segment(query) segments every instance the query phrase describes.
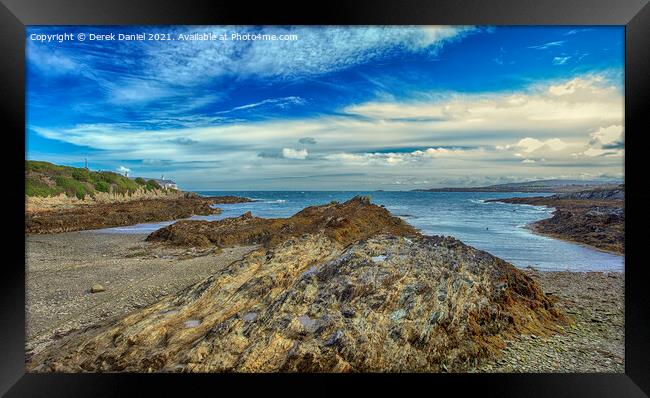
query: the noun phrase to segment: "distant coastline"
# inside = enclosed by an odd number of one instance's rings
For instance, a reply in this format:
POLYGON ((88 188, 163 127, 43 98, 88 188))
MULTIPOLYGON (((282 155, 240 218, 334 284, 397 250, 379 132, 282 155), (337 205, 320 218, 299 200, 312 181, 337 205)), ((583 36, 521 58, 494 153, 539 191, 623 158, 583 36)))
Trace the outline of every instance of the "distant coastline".
POLYGON ((422 189, 415 189, 411 191, 424 192, 504 192, 543 193, 562 193, 577 192, 594 189, 615 189, 621 185, 623 181, 607 180, 609 181, 597 180, 538 180, 527 182, 500 184, 487 186, 473 187, 449 187, 422 189))
POLYGON ((604 189, 600 187, 592 190, 538 197, 494 199, 486 202, 498 202, 516 204, 526 204, 551 207, 555 209, 552 217, 534 222, 526 226, 530 230, 539 234, 577 243, 610 253, 624 254, 625 241, 624 230, 625 217, 624 200, 624 187, 620 185, 614 189, 604 189))

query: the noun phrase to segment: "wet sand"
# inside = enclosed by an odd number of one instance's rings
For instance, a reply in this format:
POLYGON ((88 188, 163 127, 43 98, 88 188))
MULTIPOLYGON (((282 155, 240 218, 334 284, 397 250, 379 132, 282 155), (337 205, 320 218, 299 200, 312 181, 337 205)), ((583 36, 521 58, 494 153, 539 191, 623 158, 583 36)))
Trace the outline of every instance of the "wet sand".
POLYGON ((146 234, 105 234, 86 231, 68 233, 41 235, 27 235, 26 240, 26 354, 28 358, 54 341, 74 330, 86 328, 110 318, 123 316, 134 310, 155 302, 165 295, 175 293, 201 280, 234 261, 240 259, 255 246, 229 248, 221 251, 172 248, 145 242, 146 234), (91 294, 90 288, 95 284, 101 284, 106 291, 91 294))

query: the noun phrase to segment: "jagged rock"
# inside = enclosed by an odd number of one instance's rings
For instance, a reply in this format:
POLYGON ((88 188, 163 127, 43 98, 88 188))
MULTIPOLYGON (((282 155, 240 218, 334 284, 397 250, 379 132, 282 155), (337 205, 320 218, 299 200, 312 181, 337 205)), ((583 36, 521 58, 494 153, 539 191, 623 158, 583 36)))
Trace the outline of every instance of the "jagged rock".
POLYGON ((164 242, 176 245, 189 246, 206 246, 215 245, 221 247, 246 244, 262 244, 269 247, 293 237, 322 232, 328 237, 344 245, 372 236, 380 232, 409 236, 418 235, 417 231, 402 220, 391 215, 388 210, 369 203, 369 197, 358 196, 341 204, 333 202, 327 205, 307 207, 290 218, 267 219, 255 217, 249 211, 239 217, 215 221, 183 220, 154 232, 147 237, 147 241, 164 242))
POLYGON ((553 197, 560 199, 568 199, 591 200, 625 200, 625 192, 623 188, 619 189, 601 189, 584 191, 569 193, 565 193, 553 195, 553 197))

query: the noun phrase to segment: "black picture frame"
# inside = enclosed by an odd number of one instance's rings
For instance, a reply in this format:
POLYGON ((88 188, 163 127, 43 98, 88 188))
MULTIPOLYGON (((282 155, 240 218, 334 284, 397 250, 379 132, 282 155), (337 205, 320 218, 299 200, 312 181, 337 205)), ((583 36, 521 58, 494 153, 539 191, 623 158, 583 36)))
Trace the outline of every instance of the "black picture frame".
POLYGON ((0 94, 4 154, 11 162, 3 178, 7 203, 5 210, 6 236, 11 238, 3 251, 0 320, 0 392, 9 396, 113 396, 145 391, 181 389, 193 395, 217 395, 225 392, 224 385, 238 387, 247 391, 256 386, 274 386, 285 391, 302 392, 293 383, 307 384, 311 395, 344 393, 351 381, 363 381, 367 387, 404 393, 414 384, 435 396, 450 390, 455 394, 473 391, 482 396, 585 396, 640 397, 650 395, 650 291, 647 287, 648 275, 642 252, 644 234, 632 232, 643 222, 641 202, 644 194, 643 137, 649 124, 646 100, 650 87, 650 7, 647 0, 517 0, 483 1, 479 0, 433 1, 420 0, 323 2, 318 4, 285 2, 181 1, 162 0, 154 1, 122 0, 101 1, 65 0, 0 0, 0 94), (95 25, 189 24, 231 25, 236 24, 270 25, 274 24, 373 25, 393 24, 490 25, 625 25, 625 114, 626 142, 625 171, 627 221, 626 225, 625 294, 625 374, 506 374, 346 375, 170 375, 111 374, 105 375, 26 374, 24 368, 25 309, 24 240, 24 194, 17 187, 24 186, 25 122, 25 70, 25 25, 95 25))

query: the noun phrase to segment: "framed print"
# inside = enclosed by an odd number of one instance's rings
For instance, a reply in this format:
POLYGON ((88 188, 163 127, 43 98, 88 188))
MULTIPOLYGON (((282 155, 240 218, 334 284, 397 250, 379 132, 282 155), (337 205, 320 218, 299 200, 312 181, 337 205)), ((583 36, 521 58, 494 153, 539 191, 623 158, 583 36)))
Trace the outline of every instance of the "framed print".
POLYGON ((14 238, 4 280, 3 390, 8 396, 118 394, 155 385, 197 389, 214 384, 249 386, 254 379, 267 384, 337 385, 353 380, 388 389, 406 381, 517 396, 645 396, 650 389, 648 362, 648 300, 640 234, 632 232, 642 210, 633 200, 642 198, 642 126, 646 126, 649 9, 646 2, 496 2, 323 4, 310 14, 304 6, 154 3, 2 2, 3 53, 10 54, 2 66, 6 139, 15 158, 6 181, 12 206, 8 235, 14 238))

